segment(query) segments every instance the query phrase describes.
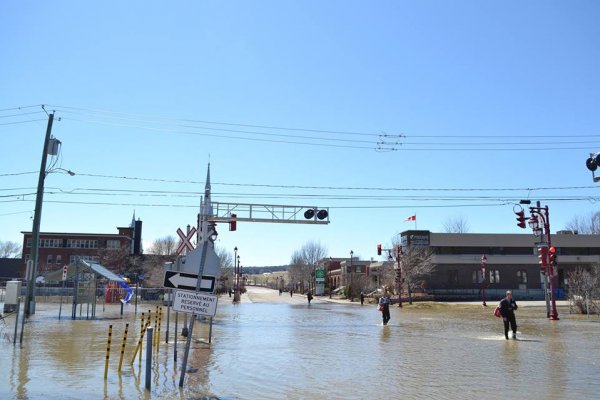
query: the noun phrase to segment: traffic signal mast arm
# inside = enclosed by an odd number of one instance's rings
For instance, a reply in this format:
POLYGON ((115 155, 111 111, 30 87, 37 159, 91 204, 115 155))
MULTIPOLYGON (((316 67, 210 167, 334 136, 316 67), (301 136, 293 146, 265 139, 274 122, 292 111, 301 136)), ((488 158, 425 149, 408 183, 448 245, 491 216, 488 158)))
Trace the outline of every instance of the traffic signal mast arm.
POLYGON ((282 223, 311 224, 329 224, 329 209, 312 206, 273 205, 267 204, 234 203, 212 202, 213 215, 208 217, 211 222, 221 222, 225 223, 240 222, 259 222, 282 223))
POLYGON ((382 244, 378 244, 377 247, 377 255, 382 255, 383 250, 384 251, 388 253, 388 259, 391 259, 390 260, 394 258, 392 254, 392 252, 396 252, 396 260, 398 260, 403 254, 402 250, 402 246, 397 246, 393 249, 382 248, 382 244))

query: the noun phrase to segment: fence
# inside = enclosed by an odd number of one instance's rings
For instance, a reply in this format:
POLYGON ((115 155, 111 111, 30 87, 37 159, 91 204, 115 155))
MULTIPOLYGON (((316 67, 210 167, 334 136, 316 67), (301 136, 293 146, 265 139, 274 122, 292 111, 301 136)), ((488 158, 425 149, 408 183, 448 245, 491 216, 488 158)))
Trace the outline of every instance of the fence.
MULTIPOLYGON (((62 300, 64 302, 69 302, 72 298, 75 292, 75 288, 67 286, 65 287, 60 286, 36 285, 34 293, 36 298, 36 302, 58 303, 62 300)), ((137 295, 137 301, 143 303, 161 305, 167 305, 170 295, 170 289, 162 288, 137 287, 133 286, 130 288, 134 291, 134 295, 128 303, 132 303, 136 301, 135 295, 137 295)), ((103 285, 98 285, 95 292, 98 301, 109 303, 116 303, 125 298, 127 294, 127 289, 120 287, 116 288, 103 285)), ((5 286, 0 287, 0 303, 4 303, 5 299, 5 286)), ((21 296, 25 296, 27 292, 27 288, 25 282, 21 289, 21 296)), ((81 296, 84 290, 87 292, 87 288, 80 287, 79 295, 81 296)))

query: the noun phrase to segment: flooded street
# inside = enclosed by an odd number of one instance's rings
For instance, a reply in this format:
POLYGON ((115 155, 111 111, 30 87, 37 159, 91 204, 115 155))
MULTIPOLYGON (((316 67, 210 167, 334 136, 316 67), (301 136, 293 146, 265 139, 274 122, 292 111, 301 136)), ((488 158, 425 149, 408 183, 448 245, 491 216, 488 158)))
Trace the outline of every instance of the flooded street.
MULTIPOLYGON (((241 304, 232 304, 229 297, 220 297, 212 333, 212 344, 207 344, 209 325, 203 322, 196 323, 192 348, 184 388, 179 389, 180 366, 183 359, 183 337, 178 337, 178 360, 174 361, 175 314, 170 313, 170 342, 165 344, 166 312, 164 307, 158 350, 154 351, 152 389, 147 392, 144 387, 145 344, 141 368, 137 359, 131 364, 140 331, 142 311, 155 310, 155 305, 139 305, 137 316, 132 305, 127 305, 122 320, 119 305, 98 306, 97 320, 70 320, 70 305, 63 307, 62 320, 58 320, 58 303, 38 303, 36 313, 25 326, 23 346, 13 346, 14 317, 7 318, 1 328, 0 367, 2 371, 1 399, 273 399, 352 399, 389 398, 501 399, 512 398, 559 399, 569 398, 594 399, 600 391, 600 318, 568 314, 568 307, 559 308, 560 321, 547 321, 544 307, 535 307, 521 301, 517 316, 519 340, 504 340, 501 320, 493 317, 493 306, 485 309, 478 305, 419 304, 402 308, 392 307, 390 324, 382 327, 381 316, 374 304, 363 305, 317 298, 309 306, 304 296, 250 287, 241 304), (107 381, 104 376, 108 330, 112 323, 113 329, 107 381), (126 322, 130 324, 121 373, 117 370, 126 322)), ((177 325, 181 332, 183 316, 180 312, 177 325)))

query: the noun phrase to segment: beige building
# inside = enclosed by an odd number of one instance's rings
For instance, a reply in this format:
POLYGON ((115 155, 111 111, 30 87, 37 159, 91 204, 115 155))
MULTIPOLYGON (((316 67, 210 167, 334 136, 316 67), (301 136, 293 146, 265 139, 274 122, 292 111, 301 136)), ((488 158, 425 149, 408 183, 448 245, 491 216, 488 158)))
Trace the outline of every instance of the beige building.
MULTIPOLYGON (((433 251, 432 260, 435 267, 433 272, 424 279, 423 291, 440 300, 472 300, 481 298, 481 291, 485 286, 487 298, 491 300, 503 297, 506 290, 512 290, 519 299, 544 299, 544 276, 541 271, 538 255, 538 245, 542 239, 531 234, 436 233, 424 230, 410 230, 401 233, 401 243, 403 247, 411 246, 428 247, 433 251), (482 269, 482 256, 485 256, 485 276, 482 269)), ((551 245, 556 248, 558 281, 556 294, 559 299, 564 297, 568 287, 568 273, 579 267, 585 268, 600 264, 600 235, 579 235, 565 230, 551 235, 551 245)), ((356 271, 352 267, 352 279, 360 280, 362 276, 367 277, 367 284, 364 290, 371 290, 381 286, 382 271, 398 265, 392 262, 369 262, 366 270, 356 271)), ((348 260, 332 258, 333 262, 322 260, 334 288, 347 284, 350 277, 347 270, 348 260)), ((355 259, 352 266, 364 265, 366 261, 360 261, 355 259)))

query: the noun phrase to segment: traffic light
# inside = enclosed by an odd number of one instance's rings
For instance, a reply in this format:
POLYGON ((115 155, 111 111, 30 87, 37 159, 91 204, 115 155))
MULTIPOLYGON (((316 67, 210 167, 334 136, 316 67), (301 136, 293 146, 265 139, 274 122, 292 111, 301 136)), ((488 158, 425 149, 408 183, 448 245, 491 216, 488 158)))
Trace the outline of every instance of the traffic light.
POLYGON ((381 244, 377 244, 377 255, 381 255, 382 253, 382 246, 381 244))
POLYGON ((600 164, 600 153, 590 153, 590 157, 586 160, 586 166, 590 171, 594 172, 600 164))
POLYGON ((525 218, 524 214, 525 214, 524 210, 519 210, 521 211, 515 211, 515 213, 517 216, 516 220, 518 221, 517 226, 521 228, 525 228, 526 227, 525 218))
POLYGON ((541 270, 545 273, 547 268, 548 254, 548 247, 544 246, 540 247, 538 247, 538 258, 541 270))
POLYGON ((549 257, 549 264, 553 266, 557 265, 557 259, 556 248, 553 246, 548 249, 549 257))
POLYGON ((229 224, 229 231, 236 231, 237 225, 237 219, 236 221, 237 215, 235 214, 230 214, 231 221, 230 219, 229 224))

